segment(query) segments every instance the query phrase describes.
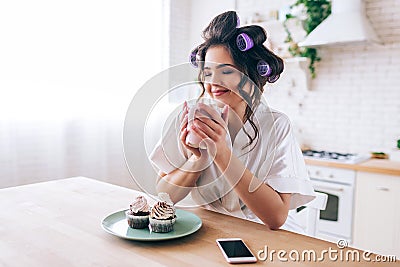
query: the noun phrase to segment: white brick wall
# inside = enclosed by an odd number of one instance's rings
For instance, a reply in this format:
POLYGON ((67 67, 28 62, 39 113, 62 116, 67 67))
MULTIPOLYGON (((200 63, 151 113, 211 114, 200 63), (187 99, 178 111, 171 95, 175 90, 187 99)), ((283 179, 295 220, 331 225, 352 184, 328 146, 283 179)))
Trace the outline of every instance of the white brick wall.
MULTIPOLYGON (((398 84, 398 76, 400 72, 400 11, 400 0, 366 0, 366 12, 374 28, 385 45, 370 45, 326 47, 318 49, 323 61, 317 64, 317 78, 311 81, 311 90, 304 90, 296 84, 293 88, 290 82, 284 82, 286 77, 277 85, 266 88, 266 95, 271 106, 283 111, 288 114, 292 121, 300 143, 307 145, 313 148, 346 152, 353 152, 366 153, 372 151, 380 151, 391 152, 400 138, 400 90, 398 84)), ((239 0, 239 12, 242 4, 248 1, 239 0)), ((290 79, 295 81, 300 78, 291 75, 290 79)), ((249 6, 243 7, 245 12, 249 12, 249 6)), ((258 11, 258 6, 253 6, 254 12, 258 11)))
MULTIPOLYGON (((311 90, 305 89, 304 76, 301 71, 292 68, 289 64, 285 73, 278 84, 266 87, 266 96, 271 106, 287 113, 291 119, 300 143, 316 149, 334 150, 340 152, 355 152, 364 153, 372 151, 381 151, 390 152, 395 146, 396 140, 400 138, 400 91, 397 78, 400 71, 400 15, 400 0, 365 0, 367 15, 377 33, 383 41, 384 45, 370 45, 326 47, 319 49, 322 60, 317 66, 317 78, 311 81, 311 90)), ((171 39, 175 38, 182 41, 182 46, 188 46, 184 50, 177 48, 171 48, 171 63, 178 63, 187 60, 187 54, 190 49, 190 41, 184 38, 188 33, 188 28, 184 25, 190 25, 190 15, 182 11, 184 7, 189 9, 190 1, 179 0, 177 5, 172 0, 171 21, 171 28, 174 24, 183 26, 172 28, 171 39)), ((271 11, 293 2, 289 0, 282 1, 272 0, 236 0, 236 6, 243 23, 256 12, 267 17, 271 11)))

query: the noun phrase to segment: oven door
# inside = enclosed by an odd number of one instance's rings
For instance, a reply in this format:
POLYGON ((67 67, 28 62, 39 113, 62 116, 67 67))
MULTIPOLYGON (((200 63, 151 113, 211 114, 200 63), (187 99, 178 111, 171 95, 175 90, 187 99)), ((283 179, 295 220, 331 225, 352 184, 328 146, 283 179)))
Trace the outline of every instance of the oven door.
POLYGON ((317 236, 319 235, 324 238, 330 237, 331 241, 336 241, 341 238, 345 238, 350 242, 352 234, 352 219, 353 197, 352 186, 347 184, 334 183, 312 179, 311 180, 314 186, 315 191, 324 193, 328 195, 327 205, 325 210, 321 210, 320 213, 317 236))

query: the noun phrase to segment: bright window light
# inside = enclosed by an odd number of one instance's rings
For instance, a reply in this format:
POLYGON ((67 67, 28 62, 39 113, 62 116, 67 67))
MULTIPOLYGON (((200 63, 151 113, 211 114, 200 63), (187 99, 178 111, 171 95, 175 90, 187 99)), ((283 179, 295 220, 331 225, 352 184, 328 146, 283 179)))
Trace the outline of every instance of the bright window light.
POLYGON ((166 67, 167 61, 167 50, 164 46, 167 42, 165 38, 168 25, 166 8, 162 0, 150 1, 71 0, 67 1, 39 0, 35 1, 21 0, 0 2, 0 120, 51 120, 83 118, 119 118, 123 117, 129 103, 137 89, 148 79, 166 67))

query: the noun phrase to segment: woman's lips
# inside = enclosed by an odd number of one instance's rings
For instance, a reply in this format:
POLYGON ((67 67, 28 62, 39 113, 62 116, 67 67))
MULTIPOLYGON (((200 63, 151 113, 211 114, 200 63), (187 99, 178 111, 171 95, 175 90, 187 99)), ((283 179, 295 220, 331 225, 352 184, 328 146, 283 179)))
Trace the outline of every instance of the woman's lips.
POLYGON ((211 93, 215 96, 220 96, 230 91, 226 89, 218 89, 216 90, 212 90, 211 93))

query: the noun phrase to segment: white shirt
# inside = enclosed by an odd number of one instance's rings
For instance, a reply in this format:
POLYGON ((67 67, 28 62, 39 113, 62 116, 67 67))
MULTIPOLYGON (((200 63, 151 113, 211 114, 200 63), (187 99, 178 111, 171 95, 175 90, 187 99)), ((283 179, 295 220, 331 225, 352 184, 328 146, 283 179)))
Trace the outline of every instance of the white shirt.
MULTIPOLYGON (((231 148, 235 156, 262 182, 268 185, 278 192, 283 193, 291 193, 290 209, 294 209, 307 203, 315 198, 314 190, 307 173, 305 166, 304 159, 298 144, 293 134, 289 119, 285 114, 269 108, 262 102, 255 111, 253 120, 259 129, 259 137, 249 146, 243 149, 250 140, 242 129, 238 133, 231 148)), ((221 173, 215 163, 210 160, 209 164, 203 170, 197 182, 197 186, 191 192, 192 197, 199 205, 203 205, 212 210, 262 223, 260 219, 242 202, 221 173)), ((163 172, 168 174, 185 163, 186 159, 179 148, 179 124, 177 119, 169 128, 150 155, 151 161, 163 172)), ((302 230, 289 214, 285 224, 280 228, 300 232, 302 230)), ((254 131, 248 121, 244 126, 247 132, 253 135, 254 131)), ((248 190, 255 190, 258 184, 256 180, 253 187, 248 190)), ((231 143, 227 136, 227 143, 231 143)))

